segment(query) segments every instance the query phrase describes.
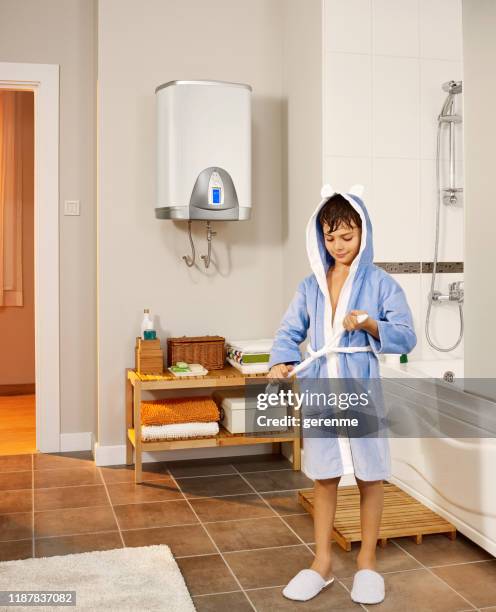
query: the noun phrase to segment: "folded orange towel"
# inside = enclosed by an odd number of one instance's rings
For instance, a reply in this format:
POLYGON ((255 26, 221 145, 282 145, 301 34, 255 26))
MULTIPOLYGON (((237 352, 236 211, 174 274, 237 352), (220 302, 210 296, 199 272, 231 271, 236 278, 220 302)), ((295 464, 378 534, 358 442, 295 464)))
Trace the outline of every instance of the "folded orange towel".
POLYGON ((215 402, 208 396, 195 397, 173 398, 147 401, 142 401, 141 406, 141 425, 166 425, 179 423, 198 422, 211 422, 220 420, 220 415, 219 410, 215 402))

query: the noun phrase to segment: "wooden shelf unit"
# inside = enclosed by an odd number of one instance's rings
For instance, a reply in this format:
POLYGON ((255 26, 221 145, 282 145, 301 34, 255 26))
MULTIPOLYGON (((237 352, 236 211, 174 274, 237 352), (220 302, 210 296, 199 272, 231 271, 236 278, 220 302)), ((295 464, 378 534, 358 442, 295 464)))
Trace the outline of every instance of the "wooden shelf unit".
POLYGON ((301 450, 300 431, 276 432, 270 435, 242 434, 231 434, 221 426, 218 436, 198 438, 184 438, 172 440, 154 441, 143 441, 141 434, 141 391, 156 390, 217 389, 233 387, 245 387, 247 379, 265 378, 265 375, 256 374, 250 375, 245 375, 232 366, 227 365, 221 370, 211 370, 207 375, 178 378, 168 372, 155 380, 143 380, 134 369, 126 369, 126 465, 133 465, 133 448, 135 456, 135 483, 142 483, 142 452, 185 449, 272 443, 273 452, 280 452, 280 442, 291 442, 293 446, 293 470, 299 470, 301 466, 301 450))

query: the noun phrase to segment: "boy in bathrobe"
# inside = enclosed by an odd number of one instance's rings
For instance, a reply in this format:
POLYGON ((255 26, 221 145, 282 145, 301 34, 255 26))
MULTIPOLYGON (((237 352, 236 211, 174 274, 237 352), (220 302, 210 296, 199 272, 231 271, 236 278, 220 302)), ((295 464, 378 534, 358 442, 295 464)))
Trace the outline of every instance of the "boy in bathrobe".
MULTIPOLYGON (((308 335, 310 355, 333 340, 333 350, 315 359, 297 378, 380 378, 378 353, 408 354, 417 343, 412 318, 403 289, 389 274, 373 264, 372 228, 369 216, 361 197, 363 188, 359 186, 352 187, 349 193, 337 194, 329 185, 322 189, 322 200, 310 218, 306 231, 306 246, 312 273, 301 281, 275 336, 269 362, 269 378, 284 378, 301 360, 300 345, 308 335), (366 313, 367 317, 361 324, 356 317, 366 313)), ((360 491, 362 539, 351 596, 355 602, 367 604, 378 603, 384 599, 384 580, 375 570, 375 553, 383 506, 383 480, 391 476, 389 447, 387 437, 346 437, 311 437, 304 440, 304 472, 315 481, 314 518, 316 553, 312 567, 299 572, 282 591, 287 598, 305 601, 312 598, 333 581, 331 558, 331 533, 335 514, 338 485, 341 475, 354 473, 360 491)))

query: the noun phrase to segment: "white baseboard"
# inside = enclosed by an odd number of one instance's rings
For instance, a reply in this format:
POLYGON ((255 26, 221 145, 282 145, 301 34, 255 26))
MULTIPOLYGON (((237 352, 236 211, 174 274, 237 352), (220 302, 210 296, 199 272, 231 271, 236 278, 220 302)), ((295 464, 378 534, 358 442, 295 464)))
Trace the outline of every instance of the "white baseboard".
MULTIPOLYGON (((218 457, 232 457, 248 455, 263 454, 267 454, 272 452, 272 446, 270 442, 267 444, 262 444, 231 447, 217 447, 190 449, 186 449, 174 451, 164 451, 142 452, 142 462, 154 462, 168 460, 172 461, 179 460, 196 459, 218 457)), ((126 445, 100 445, 95 441, 93 451, 96 466, 104 466, 125 464, 126 460, 126 445)))
POLYGON ((60 452, 68 452, 92 450, 93 446, 93 439, 94 437, 92 432, 80 432, 76 433, 60 433, 60 452))

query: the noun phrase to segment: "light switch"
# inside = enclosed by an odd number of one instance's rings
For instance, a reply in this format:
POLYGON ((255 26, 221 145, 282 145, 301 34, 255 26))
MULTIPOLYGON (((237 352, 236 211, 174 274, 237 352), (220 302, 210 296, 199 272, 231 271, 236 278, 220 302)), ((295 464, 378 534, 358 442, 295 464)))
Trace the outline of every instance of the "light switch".
POLYGON ((64 203, 64 215, 73 216, 79 216, 80 214, 80 201, 76 200, 66 200, 64 203))

